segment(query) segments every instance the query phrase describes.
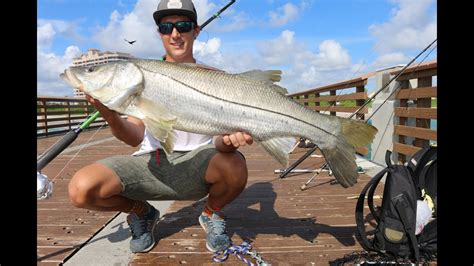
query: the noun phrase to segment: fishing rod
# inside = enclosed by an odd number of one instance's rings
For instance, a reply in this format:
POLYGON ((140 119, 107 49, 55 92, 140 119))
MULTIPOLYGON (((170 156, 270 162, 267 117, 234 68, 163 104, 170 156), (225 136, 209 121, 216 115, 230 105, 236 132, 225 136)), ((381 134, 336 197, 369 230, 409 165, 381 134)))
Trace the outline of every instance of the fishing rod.
POLYGON ((220 14, 224 11, 230 6, 235 3, 236 0, 231 0, 228 4, 221 9, 215 14, 201 25, 201 29, 203 28, 212 21, 216 18, 220 16, 220 14))
MULTIPOLYGON (((91 123, 95 121, 100 115, 100 111, 96 111, 90 115, 88 119, 82 123, 76 128, 70 131, 62 138, 54 144, 39 156, 37 158, 37 198, 40 199, 48 198, 52 191, 52 183, 48 181, 47 177, 39 172, 45 167, 56 157, 74 141, 83 130, 89 127, 91 123)), ((215 19, 229 7, 237 1, 235 0, 231 0, 230 2, 202 24, 200 28, 202 29, 215 19)))

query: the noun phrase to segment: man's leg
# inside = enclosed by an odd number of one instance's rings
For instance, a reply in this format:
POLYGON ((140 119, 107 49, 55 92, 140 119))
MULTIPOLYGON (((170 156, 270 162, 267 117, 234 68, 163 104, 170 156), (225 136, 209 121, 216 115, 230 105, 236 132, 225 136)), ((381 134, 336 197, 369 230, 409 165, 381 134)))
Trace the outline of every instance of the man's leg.
POLYGON ((220 210, 232 201, 242 192, 246 185, 248 174, 246 163, 244 157, 238 152, 230 153, 218 153, 212 158, 207 169, 205 179, 210 184, 209 195, 206 205, 203 212, 199 218, 199 222, 206 232, 206 245, 209 250, 214 252, 226 249, 231 243, 226 231, 225 217, 220 214, 220 210))
POLYGON ((247 166, 244 157, 238 152, 234 152, 230 153, 217 153, 210 161, 206 174, 206 181, 211 184, 207 204, 210 207, 214 210, 219 211, 226 205, 235 199, 242 192, 246 185, 248 176, 247 166))
POLYGON ((69 184, 69 196, 73 205, 80 208, 102 211, 118 211, 128 213, 127 219, 132 235, 132 239, 130 243, 130 248, 133 253, 149 251, 154 245, 153 229, 159 217, 159 212, 145 201, 130 199, 120 195, 122 189, 122 185, 120 179, 114 171, 104 165, 98 163, 94 163, 83 168, 76 172, 69 184))

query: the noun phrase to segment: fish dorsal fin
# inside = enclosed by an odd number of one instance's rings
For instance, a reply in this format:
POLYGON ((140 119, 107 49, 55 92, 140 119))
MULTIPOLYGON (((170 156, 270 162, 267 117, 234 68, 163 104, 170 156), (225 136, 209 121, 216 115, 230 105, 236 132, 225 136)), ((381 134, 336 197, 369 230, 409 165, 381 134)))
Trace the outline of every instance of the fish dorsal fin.
POLYGON ((286 168, 288 166, 289 158, 289 154, 292 149, 297 141, 295 138, 288 137, 286 138, 273 138, 268 140, 262 141, 260 141, 260 143, 265 150, 277 160, 280 164, 286 168))
POLYGON ((159 140, 166 154, 171 154, 173 151, 176 138, 175 134, 173 130, 173 125, 177 122, 177 117, 173 115, 165 108, 159 104, 153 103, 149 100, 141 97, 135 101, 137 107, 144 116, 143 121, 148 130, 152 133, 155 138, 159 140))
POLYGON ((269 86, 277 92, 283 95, 286 95, 288 93, 287 89, 274 84, 273 85, 269 86))
POLYGON ((249 71, 238 74, 244 76, 248 78, 262 82, 268 85, 273 89, 279 93, 284 95, 288 93, 286 89, 275 84, 274 83, 280 81, 282 72, 281 70, 268 70, 264 71, 260 70, 253 70, 249 71))
POLYGON ((242 75, 252 79, 260 81, 266 84, 274 84, 274 82, 277 82, 281 80, 281 76, 282 72, 281 70, 268 70, 264 71, 260 70, 250 70, 252 71, 243 72, 238 74, 238 75, 242 75))

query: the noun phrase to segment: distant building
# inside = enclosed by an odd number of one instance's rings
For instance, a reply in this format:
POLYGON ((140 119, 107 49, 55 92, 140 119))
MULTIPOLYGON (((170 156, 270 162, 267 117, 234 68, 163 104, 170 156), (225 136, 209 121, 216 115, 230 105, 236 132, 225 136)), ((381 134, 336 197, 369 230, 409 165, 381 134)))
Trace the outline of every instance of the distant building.
MULTIPOLYGON (((116 52, 108 52, 110 51, 101 52, 97 49, 90 48, 87 53, 73 59, 73 67, 86 66, 90 66, 104 64, 111 62, 130 59, 135 58, 131 55, 126 53, 116 52)), ((77 97, 84 97, 84 93, 74 88, 74 95, 77 97)))

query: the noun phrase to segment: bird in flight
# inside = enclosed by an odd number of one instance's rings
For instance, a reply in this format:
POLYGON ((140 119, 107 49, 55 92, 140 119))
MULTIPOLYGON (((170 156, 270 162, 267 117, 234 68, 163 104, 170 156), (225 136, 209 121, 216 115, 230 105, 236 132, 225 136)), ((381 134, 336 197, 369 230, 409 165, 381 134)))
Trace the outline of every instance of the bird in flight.
POLYGON ((126 39, 124 39, 125 41, 132 45, 136 42, 136 40, 130 41, 129 41, 126 39))

